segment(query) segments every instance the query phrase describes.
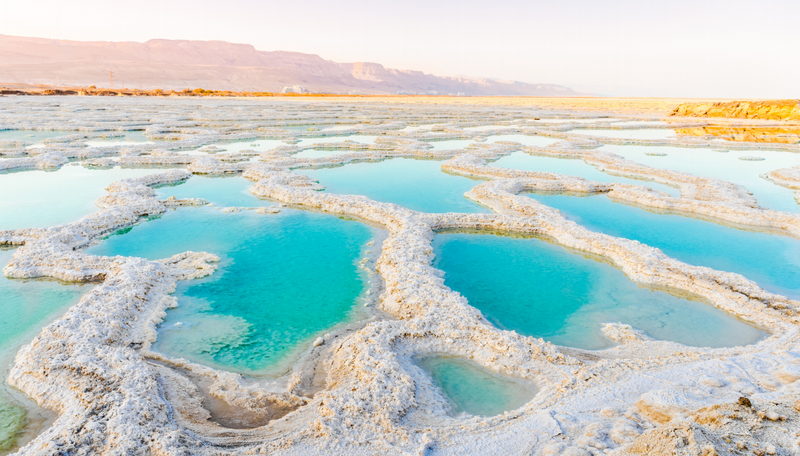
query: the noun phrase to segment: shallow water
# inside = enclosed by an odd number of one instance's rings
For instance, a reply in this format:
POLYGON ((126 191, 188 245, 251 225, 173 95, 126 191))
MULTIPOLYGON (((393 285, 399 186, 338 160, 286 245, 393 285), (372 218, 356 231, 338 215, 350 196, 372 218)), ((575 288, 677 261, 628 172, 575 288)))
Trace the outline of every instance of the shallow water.
POLYGON ((7 140, 21 141, 29 144, 41 146, 43 144, 43 140, 51 138, 74 134, 78 132, 72 131, 51 131, 29 130, 0 130, 0 141, 7 140))
POLYGON ((450 403, 452 410, 457 413, 463 412, 474 415, 487 416, 497 415, 505 411, 517 409, 529 401, 536 393, 535 386, 505 378, 467 360, 453 357, 429 356, 416 361, 431 376, 434 382, 442 391, 450 403))
POLYGON ((157 173, 158 170, 117 168, 100 170, 88 169, 75 165, 67 165, 56 171, 33 170, 0 174, 0 230, 48 227, 72 222, 98 210, 94 202, 99 198, 106 195, 105 186, 117 180, 157 173))
POLYGON ((676 132, 672 129, 637 129, 627 130, 605 129, 592 129, 590 130, 582 129, 568 131, 570 133, 575 134, 614 138, 629 139, 667 139, 676 138, 676 132))
POLYGON ((281 214, 260 215, 250 211, 226 214, 210 208, 182 208, 169 212, 159 219, 140 224, 87 250, 89 254, 134 256, 152 259, 164 258, 186 251, 205 251, 221 256, 220 269, 207 278, 180 283, 177 292, 180 307, 168 311, 153 349, 171 356, 185 358, 215 367, 247 374, 258 374, 282 365, 321 332, 357 316, 356 305, 365 288, 366 279, 356 266, 366 243, 377 234, 376 230, 360 223, 343 220, 331 215, 285 209, 281 214))
POLYGON ((569 219, 589 229, 614 236, 637 240, 650 246, 659 248, 667 255, 690 264, 710 267, 718 270, 739 273, 756 282, 767 290, 794 298, 800 299, 800 241, 784 236, 736 229, 683 216, 652 213, 636 207, 614 202, 604 195, 581 197, 557 195, 528 194, 544 204, 558 209, 569 219))
POLYGON ((560 141, 559 139, 551 138, 543 136, 531 135, 523 135, 519 134, 517 135, 495 135, 488 137, 486 143, 493 143, 501 141, 507 141, 520 143, 524 146, 532 146, 545 147, 560 141))
POLYGON ((729 181, 743 186, 754 195, 761 206, 780 211, 799 212, 800 208, 794 198, 794 191, 774 184, 759 175, 783 168, 792 167, 800 165, 800 154, 788 152, 768 151, 763 150, 716 152, 711 149, 668 147, 627 146, 604 145, 600 150, 607 151, 642 164, 656 168, 669 169, 686 172, 696 175, 729 181), (739 157, 756 156, 766 159, 762 161, 744 161, 739 157), (649 156, 645 153, 665 153, 667 156, 649 156))
POLYGON ((680 189, 650 181, 626 178, 605 173, 579 159, 570 159, 531 155, 524 152, 516 152, 488 164, 492 167, 507 168, 519 170, 549 172, 570 176, 582 177, 588 180, 603 182, 613 182, 644 186, 667 193, 676 197, 680 196, 680 189))
POLYGON ((559 345, 588 349, 599 349, 611 346, 612 342, 601 334, 603 323, 621 322, 629 324, 657 339, 674 341, 693 346, 722 347, 748 344, 762 338, 762 332, 707 304, 679 298, 668 293, 640 287, 626 278, 622 272, 610 265, 592 260, 540 239, 465 233, 443 233, 436 236, 433 243, 435 255, 434 266, 444 271, 445 285, 462 294, 496 326, 530 336, 539 337, 559 345))
POLYGON ((249 188, 254 184, 240 176, 226 177, 207 177, 195 175, 188 180, 175 186, 163 186, 156 189, 159 198, 164 199, 174 195, 177 199, 190 198, 202 198, 217 206, 226 207, 251 207, 270 206, 270 202, 258 198, 249 192, 249 188))
MULTIPOLYGON (((20 433, 28 434, 29 438, 39 431, 45 419, 34 409, 29 414, 26 408, 32 404, 20 402, 20 394, 11 389, 6 382, 9 370, 20 347, 27 343, 40 332, 42 328, 63 314, 68 307, 78 302, 81 296, 91 289, 91 285, 66 284, 54 280, 40 279, 9 279, 0 275, 0 357, 2 381, 0 388, 0 455, 12 450, 20 433)), ((0 249, 0 269, 6 266, 12 257, 14 250, 0 249)))
POLYGON ((436 213, 443 212, 468 212, 473 213, 490 211, 465 198, 463 194, 481 182, 466 178, 441 172, 442 161, 396 158, 379 162, 350 164, 339 167, 310 170, 296 170, 325 186, 327 192, 341 194, 353 194, 364 195, 376 201, 394 203, 416 211, 436 213))

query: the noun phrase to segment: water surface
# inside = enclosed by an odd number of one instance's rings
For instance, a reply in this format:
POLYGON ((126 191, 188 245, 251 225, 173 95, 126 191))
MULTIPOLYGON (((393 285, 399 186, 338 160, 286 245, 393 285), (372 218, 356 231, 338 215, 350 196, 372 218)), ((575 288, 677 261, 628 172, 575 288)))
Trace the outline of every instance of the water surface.
POLYGON ((73 222, 98 210, 95 201, 106 194, 105 187, 117 180, 157 173, 159 171, 150 169, 89 169, 74 165, 66 165, 56 171, 31 170, 18 172, 0 173, 0 230, 30 228, 43 228, 73 222))
POLYGON ((604 195, 581 197, 558 195, 546 195, 532 193, 528 195, 546 205, 557 208, 568 218, 591 230, 605 233, 613 236, 636 240, 653 247, 659 248, 667 255, 690 264, 710 267, 716 270, 739 273, 756 282, 767 290, 800 300, 800 241, 785 236, 737 229, 684 216, 654 213, 634 206, 614 202, 604 195))
POLYGON ((440 388, 448 400, 453 411, 457 413, 465 412, 472 415, 487 416, 497 415, 505 411, 517 409, 529 401, 536 394, 536 388, 531 384, 526 384, 503 377, 467 360, 455 357, 429 356, 419 359, 418 364, 434 379, 434 384, 440 388))
POLYGON ((174 186, 161 186, 156 189, 159 198, 164 199, 174 195, 177 199, 190 198, 199 198, 204 199, 215 205, 225 207, 255 207, 272 205, 271 203, 260 199, 250 193, 249 189, 254 183, 239 176, 223 177, 209 177, 193 175, 190 179, 174 186))
POLYGON ((75 131, 34 130, 0 130, 0 141, 5 140, 21 141, 36 146, 42 146, 45 139, 52 138, 79 133, 75 131))
POLYGON ((667 293, 640 287, 626 278, 623 273, 611 265, 593 260, 541 239, 527 237, 464 233, 443 233, 436 236, 433 243, 435 255, 434 266, 444 271, 445 285, 459 292, 491 322, 500 328, 512 330, 524 335, 539 337, 559 345, 588 349, 599 349, 611 346, 613 342, 602 335, 601 328, 606 323, 620 322, 629 324, 654 338, 679 342, 690 346, 721 347, 749 344, 761 338, 762 332, 707 304, 680 298, 667 293))
POLYGON ((467 178, 448 174, 441 171, 442 161, 396 158, 377 162, 348 164, 344 166, 311 170, 296 170, 325 186, 327 192, 339 194, 351 194, 364 195, 376 201, 394 203, 416 211, 437 213, 442 212, 468 212, 472 213, 489 211, 464 197, 464 193, 481 182, 467 178))
POLYGON ((649 187, 653 189, 665 192, 676 197, 680 196, 680 189, 655 182, 628 178, 605 173, 579 159, 571 159, 531 155, 524 152, 516 152, 488 164, 495 167, 529 171, 551 172, 568 176, 575 176, 598 182, 614 182, 649 187))
POLYGON ((656 168, 668 169, 690 173, 697 176, 707 177, 729 181, 743 186, 754 195, 761 206, 780 211, 799 212, 800 208, 794 198, 794 191, 774 184, 759 175, 783 168, 800 166, 800 154, 790 152, 770 151, 762 150, 717 152, 711 149, 670 147, 624 146, 605 145, 600 150, 610 152, 639 163, 656 168), (739 158, 748 156, 757 156, 765 159, 762 161, 746 161, 739 158), (645 153, 663 153, 667 156, 649 156, 645 153))
MULTIPOLYGON (((16 449, 17 444, 23 444, 40 432, 47 421, 45 414, 21 393, 11 388, 6 381, 15 356, 21 346, 28 343, 40 332, 42 328, 62 315, 68 307, 77 303, 83 295, 91 289, 91 285, 68 284, 51 279, 10 279, 0 275, 0 365, 0 373, 2 380, 0 387, 0 455, 16 449)), ((0 249, 0 270, 8 264, 14 252, 10 249, 0 249)))
POLYGON ((252 211, 226 214, 208 207, 192 207, 169 212, 158 219, 137 225, 110 237, 101 244, 87 250, 89 254, 134 256, 152 259, 164 258, 186 251, 205 251, 221 256, 220 270, 206 278, 180 283, 177 292, 180 307, 168 311, 166 319, 160 328, 154 349, 174 357, 181 357, 218 368, 249 374, 258 374, 284 367, 320 333, 361 315, 355 310, 366 285, 366 278, 359 272, 357 264, 368 241, 375 236, 376 231, 368 226, 329 215, 287 209, 279 214, 260 215, 252 211))

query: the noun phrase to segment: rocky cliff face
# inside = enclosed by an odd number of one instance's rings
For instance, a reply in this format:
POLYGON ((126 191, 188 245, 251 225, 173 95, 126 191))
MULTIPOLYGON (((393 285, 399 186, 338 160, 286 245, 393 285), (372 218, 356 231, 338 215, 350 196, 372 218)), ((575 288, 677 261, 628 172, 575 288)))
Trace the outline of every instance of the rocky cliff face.
POLYGON ((683 103, 673 111, 672 116, 704 117, 716 117, 773 120, 800 120, 800 109, 799 100, 770 100, 766 101, 741 101, 710 103, 706 102, 696 103, 683 103))
POLYGON ((416 71, 388 69, 377 63, 335 63, 315 55, 281 51, 258 51, 251 45, 212 41, 151 40, 144 43, 130 42, 82 42, 6 36, 0 34, 0 83, 21 83, 72 86, 91 86, 106 87, 110 85, 109 71, 114 71, 114 84, 116 88, 169 89, 202 88, 220 90, 280 92, 286 86, 300 86, 311 92, 382 94, 408 93, 435 94, 561 96, 578 95, 568 88, 550 84, 533 84, 476 79, 440 77, 416 71))

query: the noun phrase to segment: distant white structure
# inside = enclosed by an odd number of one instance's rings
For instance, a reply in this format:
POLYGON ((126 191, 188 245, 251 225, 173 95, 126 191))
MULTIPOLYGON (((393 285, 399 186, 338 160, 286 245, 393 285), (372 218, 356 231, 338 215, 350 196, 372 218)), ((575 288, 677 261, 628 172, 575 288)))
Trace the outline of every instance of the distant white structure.
POLYGON ((281 91, 281 93, 308 93, 310 92, 303 87, 298 85, 294 85, 292 86, 288 86, 284 87, 281 91))

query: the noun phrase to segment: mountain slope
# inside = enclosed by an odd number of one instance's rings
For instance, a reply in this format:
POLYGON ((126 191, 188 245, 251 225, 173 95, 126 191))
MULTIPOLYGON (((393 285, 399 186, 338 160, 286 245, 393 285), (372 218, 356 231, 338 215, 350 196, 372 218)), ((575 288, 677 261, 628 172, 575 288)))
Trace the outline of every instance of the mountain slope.
POLYGON ((571 89, 551 84, 533 84, 452 77, 440 77, 416 71, 388 69, 377 63, 338 63, 326 60, 316 55, 282 51, 258 51, 252 45, 213 41, 151 40, 144 43, 130 42, 81 42, 0 35, 0 82, 11 83, 109 87, 109 70, 114 72, 114 87, 178 89, 199 87, 218 90, 279 91, 284 87, 297 85, 314 92, 346 93, 350 92, 383 94, 436 92, 442 94, 560 96, 576 95, 571 89))

